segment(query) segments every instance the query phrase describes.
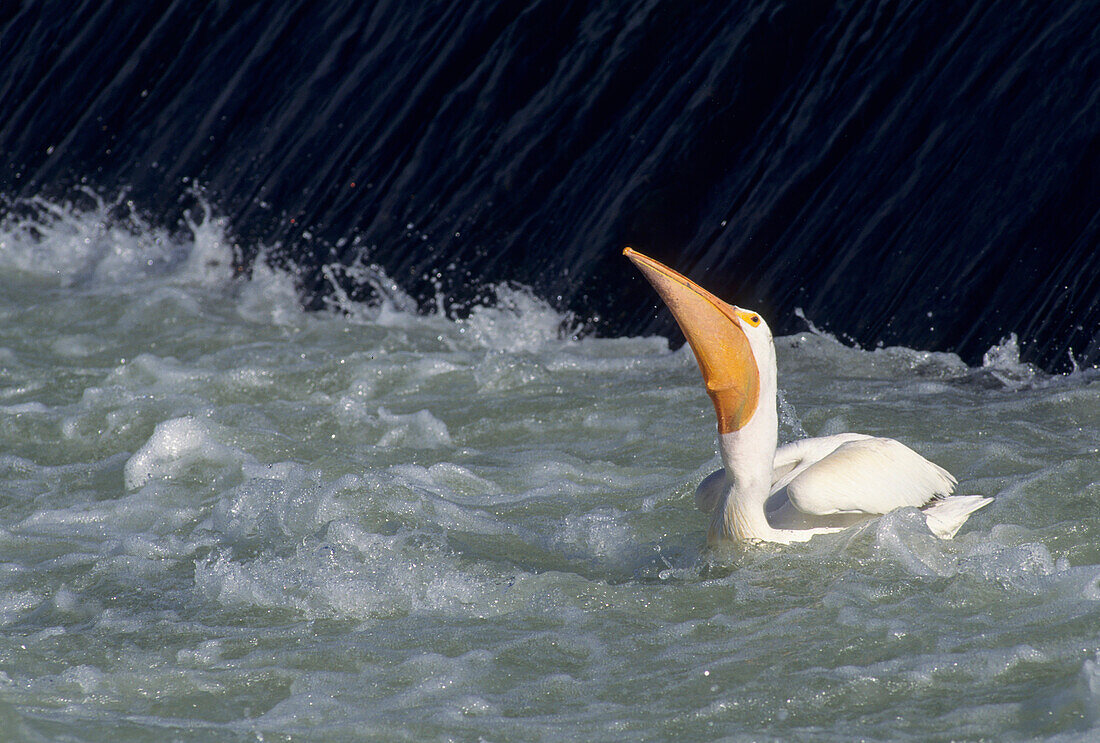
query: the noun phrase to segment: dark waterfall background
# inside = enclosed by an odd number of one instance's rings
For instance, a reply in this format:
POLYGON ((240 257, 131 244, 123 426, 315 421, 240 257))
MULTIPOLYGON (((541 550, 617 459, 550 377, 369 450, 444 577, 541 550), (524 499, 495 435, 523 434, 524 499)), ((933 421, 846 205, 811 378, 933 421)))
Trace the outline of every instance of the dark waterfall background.
POLYGON ((1055 372, 1100 361, 1100 4, 1090 2, 895 1, 861 2, 684 2, 679 0, 379 1, 8 0, 0 3, 0 207, 8 215, 31 208, 36 199, 78 200, 96 192, 163 228, 184 229, 183 214, 202 199, 229 221, 244 273, 257 255, 297 268, 304 305, 320 306, 334 276, 352 295, 369 301, 373 288, 325 265, 375 263, 422 304, 460 315, 501 281, 522 284, 603 335, 662 332, 676 338, 671 318, 620 254, 628 244, 676 267, 732 301, 764 311, 779 334, 804 328, 796 308, 815 324, 863 346, 887 344, 956 352, 972 364, 1009 333, 1018 333, 1024 358, 1055 372))

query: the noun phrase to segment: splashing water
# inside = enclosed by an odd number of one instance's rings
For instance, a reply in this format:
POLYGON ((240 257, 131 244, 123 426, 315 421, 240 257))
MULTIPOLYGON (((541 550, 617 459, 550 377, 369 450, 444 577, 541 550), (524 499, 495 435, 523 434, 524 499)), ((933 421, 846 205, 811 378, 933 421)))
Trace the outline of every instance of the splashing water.
POLYGON ((692 493, 716 464, 712 414, 690 353, 659 338, 576 338, 577 323, 519 287, 497 287, 496 300, 461 320, 424 314, 369 260, 349 269, 379 289, 381 305, 367 308, 336 292, 332 312, 301 312, 290 276, 258 262, 249 281, 234 277, 228 226, 204 207, 179 237, 146 226, 124 206, 90 196, 87 208, 38 199, 0 229, 0 626, 0 721, 16 740, 372 738, 531 740, 786 739, 1077 739, 1095 732, 1100 609, 1099 492, 1100 380, 1092 369, 1055 379, 1020 364, 1012 338, 990 350, 983 368, 971 369, 951 355, 900 348, 860 350, 813 331, 778 339, 783 426, 791 437, 850 429, 897 437, 954 472, 966 492, 997 496, 951 543, 932 538, 916 511, 897 511, 857 529, 795 547, 707 551, 692 493))

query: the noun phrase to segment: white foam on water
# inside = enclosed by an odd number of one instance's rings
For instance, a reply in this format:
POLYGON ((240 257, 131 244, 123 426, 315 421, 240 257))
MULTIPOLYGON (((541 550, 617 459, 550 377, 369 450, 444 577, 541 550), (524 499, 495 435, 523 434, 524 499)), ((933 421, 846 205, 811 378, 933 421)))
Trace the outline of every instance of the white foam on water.
POLYGON ((1003 339, 1000 343, 993 346, 983 355, 982 368, 1009 388, 1020 388, 1033 382, 1039 374, 1038 370, 1032 365, 1021 362, 1018 338, 1015 333, 1011 333, 1008 337, 1003 339))
POLYGON ((49 408, 41 402, 32 401, 28 402, 4 406, 0 406, 0 414, 17 416, 29 414, 45 414, 49 412, 49 408))
POLYGON ((1078 694, 1082 700, 1086 718, 1092 725, 1100 721, 1100 651, 1097 651, 1093 657, 1083 661, 1079 676, 1079 687, 1078 694))
POLYGON ((272 466, 245 466, 245 481, 219 496, 213 510, 210 526, 222 541, 239 546, 256 544, 262 546, 275 547, 302 539, 331 521, 344 516, 346 511, 337 498, 339 491, 355 482, 340 481, 333 487, 321 487, 313 482, 303 467, 288 462, 272 466))
POLYGON ((175 277, 187 282, 207 286, 216 286, 226 284, 232 276, 234 261, 237 250, 227 237, 229 232, 229 223, 226 217, 214 215, 212 206, 206 199, 199 199, 199 207, 202 211, 202 219, 196 220, 191 212, 185 213, 185 221, 192 234, 193 239, 180 266, 174 273, 175 277))
POLYGON ((245 461, 248 457, 244 452, 221 443, 217 438, 210 425, 192 417, 182 417, 159 423, 149 439, 125 464, 125 482, 127 489, 136 490, 154 478, 169 478, 177 476, 191 466, 201 463, 233 464, 245 461))
POLYGON ((408 414, 392 414, 384 408, 378 408, 378 418, 388 429, 378 441, 378 446, 387 447, 435 448, 452 444, 450 435, 445 424, 433 416, 427 409, 408 414))
POLYGON ((916 509, 909 508, 896 510, 876 519, 873 524, 875 549, 897 561, 915 575, 948 577, 963 573, 992 581, 1010 581, 1019 586, 1030 585, 1047 577, 1076 572, 1065 560, 1056 560, 1046 546, 1037 542, 1018 543, 1019 534, 1014 529, 996 526, 989 532, 979 532, 969 537, 949 541, 937 538, 928 529, 923 513, 916 509))
POLYGON ((46 599, 43 595, 35 591, 29 590, 25 591, 0 591, 0 625, 7 625, 22 618, 27 613, 41 604, 46 599))
POLYGON ((307 316, 302 311, 294 277, 290 272, 276 269, 271 266, 270 257, 262 250, 252 263, 250 279, 238 288, 238 300, 235 305, 236 311, 243 319, 260 324, 281 327, 300 328, 305 322, 307 316))
POLYGON ((541 350, 550 347, 560 346, 576 332, 572 315, 556 312, 547 302, 536 297, 527 288, 517 288, 502 284, 494 287, 495 300, 490 304, 478 306, 471 311, 468 319, 459 322, 460 330, 465 330, 474 343, 492 350, 514 354, 541 350))
POLYGON ((264 554, 252 560, 237 560, 223 550, 195 566, 195 589, 199 598, 227 608, 288 609, 312 617, 387 618, 422 612, 480 616, 497 614, 505 587, 487 575, 474 572, 443 569, 451 561, 445 552, 409 533, 387 536, 367 532, 347 521, 331 521, 324 529, 322 539, 308 539, 288 554, 264 554))
POLYGON ((637 535, 630 527, 627 515, 616 509, 606 508, 583 514, 566 516, 554 534, 553 542, 556 547, 566 552, 578 553, 582 556, 603 559, 610 558, 620 563, 628 564, 637 544, 637 535))
POLYGON ((201 642, 197 647, 181 649, 176 653, 176 660, 182 667, 205 668, 210 668, 224 661, 225 643, 221 640, 215 639, 201 642))
POLYGON ((153 276, 172 276, 187 282, 204 285, 223 285, 232 276, 233 248, 226 236, 227 221, 215 216, 208 203, 200 199, 203 216, 200 222, 188 215, 186 223, 192 234, 192 241, 177 241, 168 232, 144 221, 123 194, 112 201, 89 189, 80 189, 80 203, 71 201, 55 202, 38 196, 21 202, 19 211, 9 213, 0 224, 0 266, 31 275, 58 280, 65 286, 126 286, 135 280, 153 276))
POLYGON ((1083 735, 1098 721, 1095 625, 1100 619, 1100 521, 1089 509, 1096 495, 1096 375, 1048 376, 1022 365, 1011 337, 991 350, 983 368, 968 368, 957 357, 902 348, 858 349, 812 330, 778 340, 785 437, 855 429, 896 436, 955 472, 968 492, 997 496, 949 543, 933 538, 917 510, 897 511, 855 530, 790 548, 703 549, 705 521, 693 508, 693 487, 715 467, 713 416, 689 348, 670 351, 665 338, 580 338, 578 321, 519 287, 502 286, 465 320, 426 314, 370 260, 328 271, 334 292, 328 312, 300 310, 293 274, 257 261, 248 279, 233 280, 231 227, 201 200, 177 235, 146 226, 124 203, 84 195, 73 205, 38 200, 1 226, 0 373, 0 697, 28 719, 73 725, 57 735, 109 738, 128 725, 157 738, 201 730, 212 738, 293 734, 336 737, 407 730, 409 738, 620 740, 625 738, 928 739, 944 737, 1083 735), (349 281, 370 283, 381 301, 361 306, 339 289, 349 281))

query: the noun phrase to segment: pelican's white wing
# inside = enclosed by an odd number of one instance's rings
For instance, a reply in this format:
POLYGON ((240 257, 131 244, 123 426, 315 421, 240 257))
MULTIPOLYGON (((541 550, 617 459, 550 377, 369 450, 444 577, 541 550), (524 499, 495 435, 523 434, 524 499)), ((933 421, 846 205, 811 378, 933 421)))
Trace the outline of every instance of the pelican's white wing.
POLYGON ((844 443, 873 438, 867 435, 855 433, 844 433, 828 436, 802 439, 779 447, 774 456, 771 494, 784 488, 793 479, 810 466, 825 458, 844 443))
POLYGON ((884 514, 898 507, 922 507, 935 499, 947 496, 954 490, 957 480, 949 473, 894 439, 865 437, 844 440, 815 462, 804 456, 785 478, 787 499, 793 507, 804 514, 819 516, 838 514, 884 514))
POLYGON ((695 493, 695 502, 698 509, 705 513, 711 513, 717 506, 721 498, 727 490, 729 486, 724 467, 712 473, 701 482, 695 493))

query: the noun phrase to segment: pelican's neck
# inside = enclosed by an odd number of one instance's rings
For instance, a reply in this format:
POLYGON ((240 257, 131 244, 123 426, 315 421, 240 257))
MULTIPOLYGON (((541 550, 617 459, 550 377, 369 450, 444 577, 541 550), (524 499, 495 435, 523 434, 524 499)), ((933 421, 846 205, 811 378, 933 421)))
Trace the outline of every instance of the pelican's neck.
POLYGON ((720 452, 727 476, 728 487, 724 499, 714 511, 708 533, 708 542, 715 542, 733 539, 776 541, 776 532, 767 521, 765 507, 772 486, 773 465, 778 438, 778 419, 776 403, 776 377, 774 356, 759 363, 761 384, 758 406, 753 416, 742 429, 719 435, 720 452))

